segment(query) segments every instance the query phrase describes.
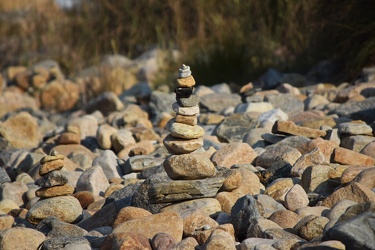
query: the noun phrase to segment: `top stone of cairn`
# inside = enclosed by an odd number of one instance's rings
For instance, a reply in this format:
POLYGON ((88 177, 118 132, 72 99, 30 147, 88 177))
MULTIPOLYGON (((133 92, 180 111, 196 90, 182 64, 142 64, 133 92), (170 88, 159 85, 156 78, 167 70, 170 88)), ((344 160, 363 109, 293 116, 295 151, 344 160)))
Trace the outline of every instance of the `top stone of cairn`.
POLYGON ((183 63, 180 69, 179 67, 179 78, 184 78, 189 77, 192 73, 189 66, 188 66, 184 64, 183 63))

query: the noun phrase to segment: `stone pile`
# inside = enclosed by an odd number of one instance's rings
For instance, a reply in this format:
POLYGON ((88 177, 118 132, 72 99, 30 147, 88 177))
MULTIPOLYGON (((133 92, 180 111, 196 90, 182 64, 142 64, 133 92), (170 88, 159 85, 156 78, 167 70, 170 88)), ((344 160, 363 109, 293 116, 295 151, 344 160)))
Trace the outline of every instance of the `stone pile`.
POLYGON ((63 171, 59 171, 64 167, 64 155, 58 154, 57 151, 53 150, 50 155, 43 157, 40 161, 41 166, 39 170, 39 174, 41 177, 34 183, 41 187, 35 193, 37 197, 44 198, 50 198, 60 196, 72 195, 74 192, 74 187, 68 184, 68 180, 63 171))
POLYGON ((203 146, 203 141, 204 129, 197 124, 199 112, 199 97, 193 94, 195 83, 194 77, 191 75, 190 66, 183 65, 179 70, 178 87, 176 87, 174 91, 176 95, 176 102, 173 103, 172 108, 176 112, 176 116, 167 123, 166 128, 170 133, 163 141, 165 146, 170 153, 174 155, 187 154, 192 152, 203 146))

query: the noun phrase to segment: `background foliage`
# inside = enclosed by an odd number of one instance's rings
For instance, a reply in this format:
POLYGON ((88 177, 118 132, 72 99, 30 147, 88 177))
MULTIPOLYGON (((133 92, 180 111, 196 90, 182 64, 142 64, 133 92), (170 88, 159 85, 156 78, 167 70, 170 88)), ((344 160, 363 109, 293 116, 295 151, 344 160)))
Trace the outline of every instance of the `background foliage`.
POLYGON ((0 3, 0 40, 1 68, 11 65, 20 64, 29 65, 42 59, 56 59, 68 75, 85 67, 99 62, 103 55, 119 53, 134 58, 154 46, 165 49, 178 48, 182 53, 183 62, 190 64, 194 69, 194 75, 196 79, 209 85, 221 82, 230 82, 245 83, 265 72, 270 66, 285 72, 297 72, 304 73, 319 61, 326 59, 341 61, 345 74, 342 80, 353 80, 363 67, 374 64, 375 58, 375 0, 244 0, 115 0, 81 0, 70 9, 60 9, 50 0, 27 1, 23 0, 15 0, 10 3, 0 3))

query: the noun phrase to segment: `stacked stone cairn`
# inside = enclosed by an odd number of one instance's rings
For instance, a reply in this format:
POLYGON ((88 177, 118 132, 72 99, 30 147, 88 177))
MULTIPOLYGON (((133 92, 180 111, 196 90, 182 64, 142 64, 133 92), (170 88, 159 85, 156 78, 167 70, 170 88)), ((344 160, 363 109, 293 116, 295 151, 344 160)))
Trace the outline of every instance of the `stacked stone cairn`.
POLYGON ((178 85, 174 91, 176 94, 176 101, 171 105, 177 116, 166 123, 166 128, 170 134, 166 136, 163 142, 166 149, 173 155, 164 161, 164 167, 169 177, 174 180, 190 180, 206 178, 214 175, 216 170, 213 164, 207 156, 197 152, 202 152, 203 141, 204 129, 197 124, 199 112, 199 97, 193 94, 195 84, 195 80, 189 66, 183 64, 179 70, 179 76, 177 80, 178 85))
POLYGON ((42 158, 40 161, 41 166, 39 170, 39 174, 41 177, 34 183, 41 187, 35 193, 37 197, 44 198, 50 198, 58 196, 62 196, 71 195, 74 193, 74 187, 68 184, 68 180, 63 171, 59 171, 64 167, 64 156, 58 153, 53 149, 50 154, 42 158))

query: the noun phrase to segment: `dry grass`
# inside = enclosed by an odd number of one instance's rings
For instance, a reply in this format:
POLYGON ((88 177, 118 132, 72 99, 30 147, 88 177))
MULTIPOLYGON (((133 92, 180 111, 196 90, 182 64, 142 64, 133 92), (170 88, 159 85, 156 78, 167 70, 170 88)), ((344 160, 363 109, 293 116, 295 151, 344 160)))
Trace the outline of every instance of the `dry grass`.
MULTIPOLYGON (((375 6, 375 2, 370 0, 352 0, 332 1, 310 0, 229 0, 225 1, 211 0, 132 0, 124 1, 102 0, 84 1, 71 10, 59 10, 52 4, 52 0, 43 0, 46 5, 28 6, 32 3, 40 1, 13 0, 14 6, 0 6, 3 10, 0 21, 0 52, 3 56, 0 67, 17 64, 29 65, 43 59, 54 59, 59 62, 66 74, 72 74, 85 67, 99 62, 103 55, 119 53, 134 58, 155 45, 164 49, 179 48, 182 52, 182 60, 194 67, 194 75, 199 82, 206 85, 231 81, 242 84, 258 76, 271 66, 286 71, 290 70, 304 72, 321 59, 339 58, 344 59, 351 70, 348 75, 352 77, 364 66, 374 62, 375 18, 371 12, 375 6), (13 11, 21 6, 27 6, 21 11, 13 11)), ((162 76, 157 81, 165 82, 162 76)), ((169 78, 171 74, 167 72, 165 77, 169 78)))

